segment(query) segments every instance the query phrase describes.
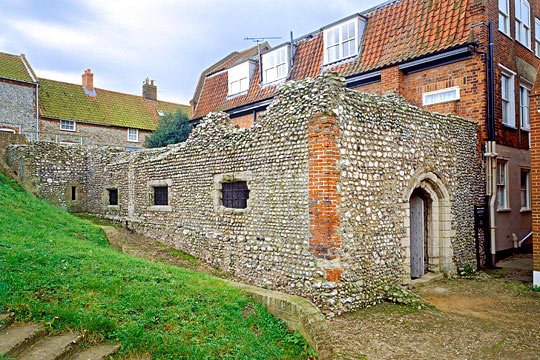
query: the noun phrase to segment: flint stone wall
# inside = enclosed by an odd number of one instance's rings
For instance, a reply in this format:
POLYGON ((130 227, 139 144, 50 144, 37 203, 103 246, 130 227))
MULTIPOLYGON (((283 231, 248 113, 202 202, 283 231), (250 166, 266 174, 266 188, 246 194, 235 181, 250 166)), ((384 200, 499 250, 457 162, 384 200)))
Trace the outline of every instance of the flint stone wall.
POLYGON ((82 209, 120 222, 135 230, 223 269, 244 281, 308 298, 329 315, 357 309, 384 299, 394 284, 406 283, 406 249, 403 244, 407 231, 407 214, 402 197, 415 175, 427 171, 435 173, 450 193, 452 259, 454 265, 475 264, 473 206, 482 202, 482 172, 477 150, 476 123, 453 116, 433 114, 412 106, 399 97, 384 97, 360 93, 346 88, 343 79, 329 73, 317 78, 282 84, 274 102, 250 129, 235 129, 225 113, 211 113, 194 131, 185 143, 149 150, 125 152, 77 147, 60 147, 54 144, 15 145, 8 149, 8 160, 25 170, 18 172, 32 179, 38 195, 64 208, 72 206, 66 197, 66 187, 75 183, 80 185, 82 209), (334 243, 335 257, 321 258, 314 255, 310 230, 310 193, 330 191, 310 186, 308 164, 318 159, 308 149, 310 122, 316 115, 334 118, 338 127, 336 158, 339 176, 336 186, 338 201, 334 201, 339 217, 336 225, 339 240, 334 243), (247 211, 222 208, 219 198, 219 182, 225 179, 247 180, 250 192, 247 211), (152 184, 167 184, 169 188, 169 206, 152 207, 152 184), (119 206, 107 206, 107 188, 118 189, 119 206), (328 269, 336 271, 338 281, 328 281, 328 269))
POLYGON ((28 85, 20 85, 13 81, 0 81, 0 128, 4 127, 12 129, 19 133, 30 131, 35 133, 37 124, 35 106, 35 87, 28 85))

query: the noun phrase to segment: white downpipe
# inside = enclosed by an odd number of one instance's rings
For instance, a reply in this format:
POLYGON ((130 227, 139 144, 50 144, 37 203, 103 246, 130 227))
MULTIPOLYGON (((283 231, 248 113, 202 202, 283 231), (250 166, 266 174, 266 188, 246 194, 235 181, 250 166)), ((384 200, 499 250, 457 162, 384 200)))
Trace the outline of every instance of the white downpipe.
POLYGON ((495 217, 496 211, 497 178, 497 155, 494 141, 488 141, 486 144, 486 152, 484 155, 486 159, 486 193, 489 197, 489 216, 490 238, 490 253, 493 265, 495 264, 496 244, 496 221, 495 217))

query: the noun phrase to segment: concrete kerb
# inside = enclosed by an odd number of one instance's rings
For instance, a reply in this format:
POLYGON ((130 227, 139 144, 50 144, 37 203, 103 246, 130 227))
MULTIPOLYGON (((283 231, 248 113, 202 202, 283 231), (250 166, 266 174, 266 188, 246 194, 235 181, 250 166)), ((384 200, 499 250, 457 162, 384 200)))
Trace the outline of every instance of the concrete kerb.
POLYGON ((230 281, 226 281, 231 285, 241 289, 251 295, 255 301, 263 305, 271 314, 284 321, 291 330, 298 330, 310 345, 318 354, 318 359, 322 360, 327 359, 333 359, 333 349, 328 332, 329 332, 325 317, 317 307, 305 298, 265 289, 241 283, 230 281))

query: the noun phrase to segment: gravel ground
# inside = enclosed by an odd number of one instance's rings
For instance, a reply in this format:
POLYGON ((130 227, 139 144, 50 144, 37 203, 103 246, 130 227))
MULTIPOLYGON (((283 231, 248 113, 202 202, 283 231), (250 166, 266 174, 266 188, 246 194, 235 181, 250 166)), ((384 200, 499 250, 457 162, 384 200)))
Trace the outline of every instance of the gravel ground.
POLYGON ((414 290, 414 292, 428 301, 434 307, 422 310, 386 303, 330 320, 329 324, 335 343, 336 359, 540 359, 540 293, 529 290, 530 285, 519 282, 485 274, 476 279, 444 280, 430 283, 414 290))

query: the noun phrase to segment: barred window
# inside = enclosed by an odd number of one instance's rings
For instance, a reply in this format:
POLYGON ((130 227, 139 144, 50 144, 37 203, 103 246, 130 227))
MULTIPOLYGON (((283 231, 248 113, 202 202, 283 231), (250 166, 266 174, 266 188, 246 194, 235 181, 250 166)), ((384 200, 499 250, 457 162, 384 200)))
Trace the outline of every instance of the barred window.
POLYGON ((118 189, 108 189, 109 197, 109 204, 110 206, 114 206, 118 205, 118 189))
POLYGON ((222 183, 222 202, 224 207, 228 208, 232 208, 243 209, 247 208, 247 201, 249 198, 249 191, 246 181, 238 181, 236 182, 232 182, 222 183))
POLYGON ((168 205, 168 187, 166 186, 163 186, 159 187, 154 187, 154 205, 168 205))

